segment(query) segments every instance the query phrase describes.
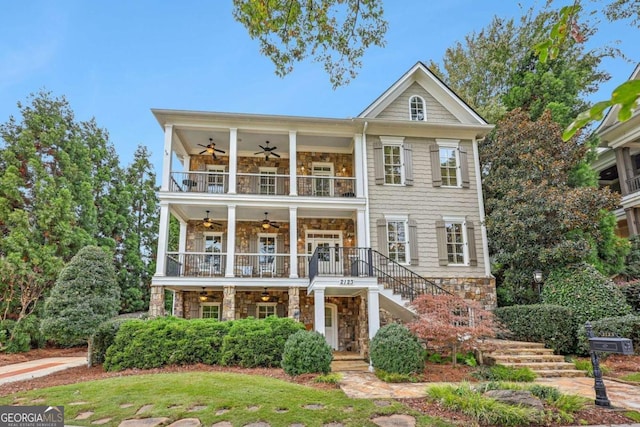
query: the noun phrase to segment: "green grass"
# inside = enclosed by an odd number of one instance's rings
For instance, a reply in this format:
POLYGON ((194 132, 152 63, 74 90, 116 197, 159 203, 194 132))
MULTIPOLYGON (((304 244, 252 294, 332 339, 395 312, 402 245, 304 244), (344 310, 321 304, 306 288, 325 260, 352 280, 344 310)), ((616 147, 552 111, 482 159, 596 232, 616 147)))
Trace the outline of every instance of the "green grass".
MULTIPOLYGON (((590 358, 578 358, 573 360, 572 360, 577 370, 581 370, 586 372, 588 377, 594 377, 593 370, 593 366, 590 358)), ((600 361, 600 368, 602 375, 606 375, 610 373, 610 369, 600 361)))
POLYGON ((491 381, 504 381, 527 382, 535 381, 536 375, 530 368, 513 368, 497 364, 489 367, 486 366, 482 366, 475 371, 472 375, 480 380, 491 381))
POLYGON ((626 375, 621 377, 622 380, 636 383, 640 383, 640 372, 635 372, 637 373, 628 374, 626 375))
POLYGON ((627 411, 623 414, 632 420, 636 422, 640 422, 640 412, 636 411, 627 411))
POLYGON ((238 426, 261 421, 267 422, 272 426, 288 426, 294 423, 301 423, 311 427, 338 421, 346 426, 359 426, 372 425, 368 419, 378 415, 398 413, 405 413, 415 415, 420 426, 448 426, 446 422, 416 414, 398 402, 389 399, 388 406, 377 406, 373 401, 365 399, 349 399, 341 390, 320 390, 266 377, 227 373, 194 372, 188 373, 129 376, 48 388, 0 397, 0 405, 63 405, 65 409, 65 422, 81 426, 90 426, 93 421, 104 418, 112 418, 108 425, 117 425, 125 419, 154 417, 168 417, 172 422, 182 418, 198 417, 204 426, 226 420, 238 426), (77 414, 92 411, 92 416, 85 420, 75 420, 77 414), (144 415, 136 416, 138 409, 146 405, 153 405, 144 415), (308 405, 316 405, 314 409, 304 408, 308 405), (219 410, 226 410, 224 414, 216 415, 219 410), (127 404, 133 404, 125 409, 120 406, 127 404), (203 407, 195 411, 191 410, 199 406, 203 407))

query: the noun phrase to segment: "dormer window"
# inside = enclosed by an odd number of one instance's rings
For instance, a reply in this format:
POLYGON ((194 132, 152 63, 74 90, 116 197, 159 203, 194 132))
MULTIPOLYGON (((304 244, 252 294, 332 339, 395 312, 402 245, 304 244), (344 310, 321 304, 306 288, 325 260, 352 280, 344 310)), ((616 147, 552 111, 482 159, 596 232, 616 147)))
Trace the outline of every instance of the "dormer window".
POLYGON ((412 96, 410 99, 410 117, 412 121, 425 121, 426 116, 425 111, 425 103, 423 98, 419 96, 412 96))

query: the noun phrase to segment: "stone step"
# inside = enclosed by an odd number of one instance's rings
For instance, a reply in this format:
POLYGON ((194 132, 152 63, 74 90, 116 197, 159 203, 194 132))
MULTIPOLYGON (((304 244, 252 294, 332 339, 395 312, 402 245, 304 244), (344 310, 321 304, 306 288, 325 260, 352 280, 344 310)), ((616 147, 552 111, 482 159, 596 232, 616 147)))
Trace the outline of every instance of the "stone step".
POLYGON ((538 370, 534 371, 538 377, 546 378, 555 377, 565 377, 569 378, 569 377, 573 378, 578 377, 584 377, 587 375, 584 371, 573 369, 555 369, 553 370, 538 370))
POLYGON ((369 372, 369 364, 362 360, 356 361, 357 360, 336 361, 334 360, 331 364, 331 372, 369 372))
POLYGON ((549 370, 575 370, 575 365, 571 363, 563 362, 546 362, 518 363, 508 363, 500 363, 504 366, 515 368, 528 368, 534 371, 549 370))
POLYGON ((494 353, 487 357, 486 355, 487 359, 492 359, 496 363, 500 364, 511 363, 529 363, 552 362, 556 363, 561 362, 565 362, 564 356, 559 355, 547 354, 518 354, 502 355, 494 353))
POLYGON ((504 340, 496 339, 488 339, 479 343, 479 348, 487 348, 486 352, 487 351, 491 351, 493 349, 500 349, 505 348, 509 349, 518 348, 531 348, 529 349, 545 348, 544 343, 540 343, 519 341, 504 340))
POLYGON ((347 352, 343 351, 339 352, 334 350, 333 355, 333 361, 362 361, 364 360, 362 356, 358 353, 352 352, 347 352))

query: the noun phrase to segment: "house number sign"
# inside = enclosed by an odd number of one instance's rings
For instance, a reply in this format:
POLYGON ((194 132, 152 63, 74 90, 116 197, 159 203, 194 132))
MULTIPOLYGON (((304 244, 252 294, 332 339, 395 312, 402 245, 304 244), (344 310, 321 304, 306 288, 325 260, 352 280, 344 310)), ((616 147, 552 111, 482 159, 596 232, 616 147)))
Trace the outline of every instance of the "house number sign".
POLYGON ((339 282, 340 285, 352 285, 354 284, 354 280, 352 279, 341 279, 339 282))

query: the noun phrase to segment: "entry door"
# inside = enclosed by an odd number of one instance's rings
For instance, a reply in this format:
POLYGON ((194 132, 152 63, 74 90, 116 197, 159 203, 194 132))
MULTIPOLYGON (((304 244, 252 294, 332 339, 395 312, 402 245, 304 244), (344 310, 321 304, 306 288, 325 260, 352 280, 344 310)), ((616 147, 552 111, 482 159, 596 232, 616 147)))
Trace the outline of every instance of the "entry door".
POLYGON ((325 304, 325 338, 327 342, 334 350, 338 350, 338 346, 337 307, 335 304, 325 304))
POLYGON ((333 239, 318 239, 314 241, 314 246, 311 253, 318 247, 318 274, 341 274, 342 270, 340 261, 339 242, 333 239))

